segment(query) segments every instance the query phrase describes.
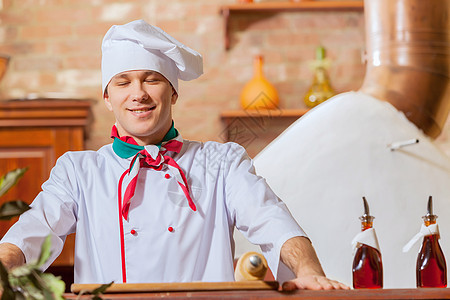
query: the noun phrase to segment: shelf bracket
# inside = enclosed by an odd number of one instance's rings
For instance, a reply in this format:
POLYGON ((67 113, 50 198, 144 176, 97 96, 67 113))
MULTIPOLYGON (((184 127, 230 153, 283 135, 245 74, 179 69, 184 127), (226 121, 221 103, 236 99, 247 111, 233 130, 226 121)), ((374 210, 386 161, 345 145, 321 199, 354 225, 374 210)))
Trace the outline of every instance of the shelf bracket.
POLYGON ((221 12, 223 19, 224 35, 225 49, 228 50, 230 49, 230 23, 229 25, 230 9, 228 8, 223 8, 222 7, 221 12))

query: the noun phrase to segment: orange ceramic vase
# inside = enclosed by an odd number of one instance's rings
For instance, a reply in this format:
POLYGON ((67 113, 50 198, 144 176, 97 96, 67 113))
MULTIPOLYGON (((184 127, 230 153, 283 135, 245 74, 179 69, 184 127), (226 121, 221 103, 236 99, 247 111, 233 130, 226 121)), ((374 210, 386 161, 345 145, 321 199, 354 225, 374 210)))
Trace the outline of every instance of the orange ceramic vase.
POLYGON ((279 105, 279 98, 278 93, 274 86, 264 77, 263 70, 263 57, 260 55, 254 57, 254 75, 252 79, 245 85, 241 93, 240 99, 241 107, 245 110, 278 109, 279 105))
POLYGON ((9 60, 9 56, 3 55, 0 54, 0 81, 3 77, 3 76, 6 72, 9 60))

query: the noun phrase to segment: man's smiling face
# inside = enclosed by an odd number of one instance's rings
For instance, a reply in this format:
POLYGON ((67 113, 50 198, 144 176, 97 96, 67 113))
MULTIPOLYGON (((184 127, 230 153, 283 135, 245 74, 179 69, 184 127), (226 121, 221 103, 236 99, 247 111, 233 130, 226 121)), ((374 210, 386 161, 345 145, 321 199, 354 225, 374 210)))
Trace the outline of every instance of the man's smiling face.
POLYGON ((178 96, 168 80, 164 76, 157 72, 144 70, 135 70, 133 71, 125 71, 114 76, 108 84, 104 97, 105 103, 109 110, 113 112, 115 116, 117 124, 116 125, 120 136, 130 136, 134 138, 139 145, 143 145, 159 143, 164 137, 170 128, 172 123, 172 105, 175 104, 178 96))

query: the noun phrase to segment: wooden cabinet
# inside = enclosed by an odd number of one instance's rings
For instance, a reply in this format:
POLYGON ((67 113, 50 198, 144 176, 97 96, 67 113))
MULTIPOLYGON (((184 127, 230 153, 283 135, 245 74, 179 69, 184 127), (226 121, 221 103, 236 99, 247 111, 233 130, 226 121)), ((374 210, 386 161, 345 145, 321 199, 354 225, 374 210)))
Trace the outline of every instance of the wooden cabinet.
MULTIPOLYGON (((51 170, 55 163, 57 158, 67 151, 72 150, 83 150, 87 130, 91 116, 90 110, 91 102, 87 100, 70 100, 39 99, 35 100, 13 100, 0 102, 0 174, 4 174, 12 169, 28 167, 28 170, 18 184, 0 199, 0 203, 18 198, 30 204, 40 191, 42 183, 48 179, 51 170)), ((52 266, 73 266, 74 258, 74 236, 70 235, 67 240, 64 250, 52 266)), ((4 235, 8 229, 17 219, 9 221, 0 221, 0 234, 4 235)))

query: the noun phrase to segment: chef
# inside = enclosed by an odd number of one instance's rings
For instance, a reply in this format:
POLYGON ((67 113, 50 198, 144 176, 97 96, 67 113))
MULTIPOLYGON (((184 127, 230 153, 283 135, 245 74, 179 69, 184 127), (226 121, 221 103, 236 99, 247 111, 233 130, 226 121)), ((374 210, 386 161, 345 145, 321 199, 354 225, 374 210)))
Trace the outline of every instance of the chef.
POLYGON ((52 239, 52 255, 45 268, 60 254, 67 234, 76 233, 75 260, 75 283, 115 283, 214 281, 233 281, 234 242, 232 237, 235 226, 251 243, 259 245, 275 276, 285 265, 297 276, 295 280, 285 282, 284 288, 333 289, 348 288, 342 284, 325 277, 310 241, 292 217, 286 207, 269 188, 264 179, 256 175, 251 161, 242 147, 234 143, 198 142, 183 139, 172 118, 172 107, 177 101, 179 93, 178 80, 192 80, 202 75, 202 57, 161 30, 141 20, 118 26, 113 26, 104 37, 102 45, 102 85, 105 104, 117 119, 110 134, 114 142, 94 151, 69 152, 60 157, 29 211, 23 214, 3 238, 0 247, 0 258, 9 268, 38 259, 41 243, 48 234, 52 239))

